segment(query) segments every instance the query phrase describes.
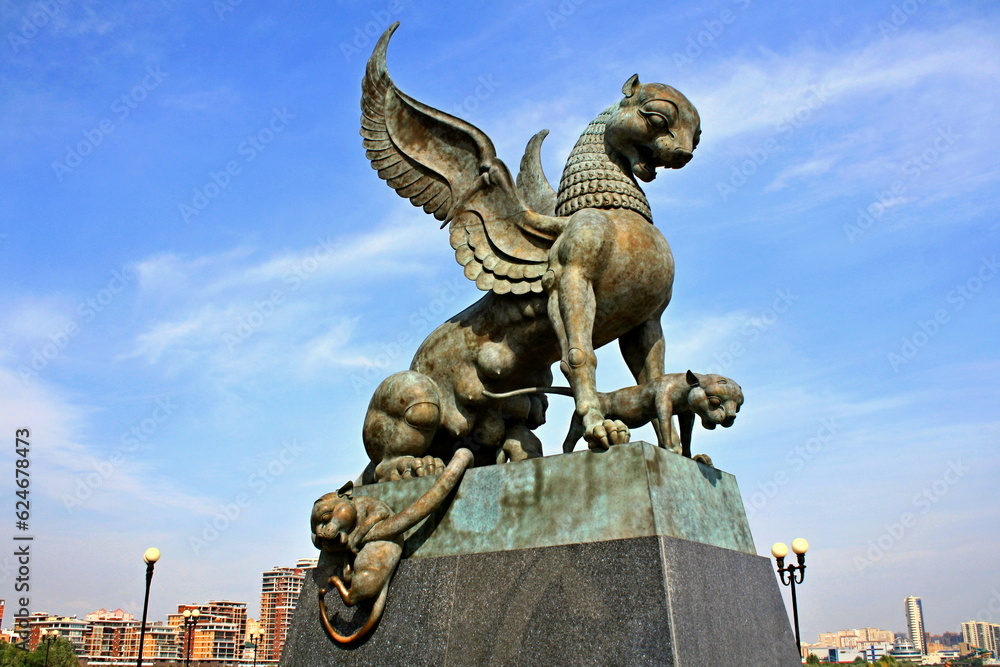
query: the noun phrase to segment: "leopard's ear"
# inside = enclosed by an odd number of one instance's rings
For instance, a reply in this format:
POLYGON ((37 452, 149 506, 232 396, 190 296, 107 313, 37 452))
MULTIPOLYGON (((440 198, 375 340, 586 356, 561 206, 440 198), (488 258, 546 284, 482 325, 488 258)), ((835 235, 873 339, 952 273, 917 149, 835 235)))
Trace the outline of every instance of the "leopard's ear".
POLYGON ((632 97, 639 88, 640 84, 637 74, 633 74, 623 86, 622 91, 626 98, 632 97))
POLYGON ((349 481, 337 491, 338 496, 343 497, 352 495, 353 491, 354 485, 353 481, 349 481))
POLYGON ((696 387, 700 385, 700 383, 696 375, 689 369, 686 373, 686 379, 690 387, 696 387))

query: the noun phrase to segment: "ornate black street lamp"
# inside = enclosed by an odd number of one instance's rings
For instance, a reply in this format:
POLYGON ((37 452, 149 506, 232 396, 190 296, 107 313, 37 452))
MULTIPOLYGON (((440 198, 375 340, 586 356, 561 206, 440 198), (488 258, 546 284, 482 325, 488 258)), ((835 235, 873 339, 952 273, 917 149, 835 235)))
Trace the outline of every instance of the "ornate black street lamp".
POLYGON ((194 609, 185 609, 182 613, 186 639, 186 649, 185 666, 189 667, 190 663, 192 647, 192 636, 200 615, 200 610, 196 608, 194 609))
POLYGON ((250 641, 249 643, 253 648, 253 667, 256 667, 257 661, 257 655, 258 645, 263 634, 259 631, 255 631, 250 633, 249 637, 250 641))
POLYGON ((781 580, 784 585, 790 586, 793 613, 795 636, 797 650, 801 656, 801 643, 797 607, 796 584, 802 584, 804 579, 805 561, 805 554, 809 548, 809 544, 804 538, 798 538, 792 541, 791 549, 797 556, 798 564, 784 565, 784 559, 788 553, 788 546, 781 542, 775 543, 772 547, 771 553, 777 562, 777 571, 781 580))
POLYGON ((155 548, 148 548, 144 554, 143 559, 146 564, 146 578, 144 602, 137 656, 137 667, 142 667, 142 662, 144 645, 150 588, 152 578, 155 564, 160 557, 160 551, 155 548))

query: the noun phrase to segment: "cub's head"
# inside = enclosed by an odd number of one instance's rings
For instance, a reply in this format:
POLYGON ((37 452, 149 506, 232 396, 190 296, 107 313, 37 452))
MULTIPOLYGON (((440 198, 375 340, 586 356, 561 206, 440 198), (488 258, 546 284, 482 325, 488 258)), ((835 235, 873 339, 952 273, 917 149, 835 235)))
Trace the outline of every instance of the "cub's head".
POLYGON ((717 426, 730 427, 735 422, 736 414, 745 400, 740 386, 732 380, 721 375, 709 374, 699 376, 688 370, 685 377, 690 388, 688 396, 689 405, 701 418, 704 428, 711 430, 717 426))
POLYGON ((605 143, 628 162, 634 175, 645 182, 653 181, 657 167, 679 169, 689 162, 698 143, 701 134, 699 113, 686 97, 672 87, 657 83, 641 84, 635 74, 623 86, 624 97, 605 127, 605 143))
POLYGON ((348 537, 356 526, 358 517, 357 510, 350 495, 353 489, 353 483, 349 482, 337 492, 326 494, 318 499, 314 504, 311 516, 311 528, 313 544, 319 549, 333 553, 348 550, 348 537))

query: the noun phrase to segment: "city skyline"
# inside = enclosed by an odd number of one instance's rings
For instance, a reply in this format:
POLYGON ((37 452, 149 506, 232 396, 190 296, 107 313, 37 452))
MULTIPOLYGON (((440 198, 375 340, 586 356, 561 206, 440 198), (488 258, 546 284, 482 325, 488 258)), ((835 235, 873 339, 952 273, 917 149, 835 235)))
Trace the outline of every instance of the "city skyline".
MULTIPOLYGON (((286 613, 289 603, 293 608, 305 577, 305 571, 315 566, 318 556, 297 559, 292 565, 275 565, 257 574, 261 581, 257 589, 257 596, 249 603, 240 602, 247 608, 247 617, 262 625, 261 632, 270 631, 272 637, 278 636, 282 641, 291 617, 286 613), (257 603, 255 616, 249 613, 257 603), (264 615, 270 616, 265 627, 264 615), (281 607, 276 614, 275 603, 281 607)), ((85 618, 111 610, 129 615, 137 624, 141 613, 136 614, 123 609, 121 605, 105 605, 91 611, 66 613, 61 610, 31 610, 35 614, 44 614, 48 616, 85 618)), ((6 599, 0 598, 0 629, 13 629, 16 618, 17 604, 6 604, 6 599)), ((166 605, 170 610, 163 616, 164 622, 186 607, 196 607, 199 603, 188 600, 166 605)), ((220 601, 229 599, 218 595, 207 595, 202 598, 208 601, 220 601)), ((152 623, 155 619, 150 615, 148 622, 152 623)))
MULTIPOLYGON (((142 624, 141 618, 120 608, 101 608, 81 616, 53 611, 37 610, 27 617, 19 616, 10 619, 15 627, 4 632, 4 641, 22 642, 27 649, 34 649, 47 634, 55 633, 71 642, 78 655, 85 656, 99 664, 137 657, 140 640, 144 647, 144 656, 153 659, 192 659, 198 661, 230 662, 242 659, 251 643, 254 662, 275 663, 279 659, 304 580, 306 569, 316 566, 316 558, 298 560, 293 567, 275 566, 261 574, 258 619, 248 613, 248 602, 210 597, 204 602, 182 602, 162 620, 147 618, 144 631, 140 632, 142 624)), ((9 620, 3 617, 4 605, 0 599, 0 620, 9 620)))
MULTIPOLYGON (((895 636, 902 636, 912 641, 909 621, 905 620, 901 629, 888 629, 856 625, 839 630, 820 631, 815 642, 808 641, 809 637, 803 637, 803 643, 818 645, 826 643, 835 644, 834 636, 847 636, 857 632, 859 644, 872 643, 892 643, 895 636)), ((221 603, 241 605, 246 610, 247 634, 251 631, 249 624, 253 623, 261 632, 265 630, 261 612, 255 617, 250 614, 251 604, 240 600, 231 600, 209 595, 204 602, 178 602, 174 604, 175 610, 168 613, 160 620, 150 617, 147 624, 167 624, 172 616, 179 616, 182 609, 221 603)), ((64 614, 57 611, 39 610, 33 613, 56 618, 76 618, 82 620, 121 620, 139 625, 139 618, 118 607, 102 607, 83 614, 64 614)), ((937 632, 924 629, 923 634, 928 637, 938 637, 945 634, 960 635, 970 632, 985 636, 983 626, 994 626, 998 628, 997 641, 1000 641, 1000 624, 971 618, 959 624, 958 628, 949 628, 937 632)), ((264 572, 263 596, 277 587, 267 585, 269 579, 281 579, 283 575, 303 570, 302 558, 296 566, 276 566, 264 572)), ((6 630, 12 629, 8 623, 8 617, 0 615, 3 620, 2 628, 6 630)), ((265 640, 261 639, 260 651, 264 651, 265 640)), ((0 598, 0 612, 2 612, 4 600, 0 598)), ((261 658, 276 660, 275 655, 261 658)), ((293 595, 297 598, 300 589, 296 589, 293 595)), ((301 582, 301 575, 296 575, 296 579, 301 582)), ((918 599, 914 595, 906 599, 918 599)), ((290 617, 283 622, 290 623, 290 617)))
MULTIPOLYGON (((367 163, 358 130, 361 76, 374 40, 392 21, 401 20, 386 59, 401 91, 481 127, 513 172, 531 135, 548 128, 542 159, 548 180, 557 184, 569 151, 590 120, 618 98, 630 75, 675 86, 698 108, 704 133, 691 163, 641 185, 677 261, 674 297, 663 317, 668 372, 718 372, 737 380, 747 398, 733 427, 693 433, 693 447, 738 480, 757 552, 765 558, 773 542, 809 539, 808 572, 796 594, 803 638, 837 627, 906 627, 900 600, 919 594, 930 631, 955 630, 971 618, 1000 621, 1000 584, 981 573, 996 570, 997 491, 999 272, 999 100, 991 92, 1000 76, 1000 7, 988 3, 934 2, 759 3, 742 0, 621 5, 600 0, 556 0, 512 6, 340 1, 307 9, 294 3, 8 3, 0 7, 3 58, 0 148, 0 429, 10 446, 1 449, 0 515, 9 548, 0 553, 0 595, 15 614, 19 565, 12 538, 30 536, 30 609, 80 615, 105 606, 141 613, 147 547, 161 549, 150 594, 150 618, 162 618, 180 601, 231 598, 256 606, 261 571, 318 553, 308 538, 312 501, 356 478, 368 462, 361 439, 362 419, 377 382, 406 365, 427 333, 482 295, 456 264, 446 231, 387 189, 367 163), (15 514, 17 460, 30 462, 30 510, 21 529, 15 514), (28 429, 24 457, 15 448, 17 429, 28 429)), ((553 395, 541 436, 546 455, 558 454, 573 411, 570 399, 553 395)), ((634 383, 615 344, 599 351, 598 388, 605 392, 634 383)), ((656 441, 646 426, 634 438, 656 441)))

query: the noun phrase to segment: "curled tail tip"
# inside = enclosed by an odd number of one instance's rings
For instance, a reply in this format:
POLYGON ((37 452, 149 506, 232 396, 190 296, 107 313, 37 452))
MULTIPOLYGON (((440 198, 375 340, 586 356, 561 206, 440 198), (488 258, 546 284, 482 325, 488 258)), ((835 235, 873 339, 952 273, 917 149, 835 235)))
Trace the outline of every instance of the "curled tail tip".
POLYGON ((379 622, 384 610, 388 587, 388 582, 382 589, 372 608, 368 618, 360 629, 349 635, 342 635, 336 631, 329 619, 325 602, 325 596, 328 591, 324 588, 319 590, 319 606, 322 624, 328 635, 338 643, 344 645, 354 643, 363 639, 369 634, 379 622))

